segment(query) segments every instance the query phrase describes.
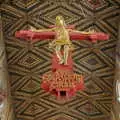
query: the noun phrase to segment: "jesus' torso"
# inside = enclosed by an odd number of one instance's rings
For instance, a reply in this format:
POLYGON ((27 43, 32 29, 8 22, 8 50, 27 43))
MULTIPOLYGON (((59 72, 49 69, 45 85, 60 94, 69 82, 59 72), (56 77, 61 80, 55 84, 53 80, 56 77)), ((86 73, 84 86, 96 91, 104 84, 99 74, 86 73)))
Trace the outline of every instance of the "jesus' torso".
POLYGON ((56 33, 55 40, 57 43, 66 44, 70 44, 70 40, 69 33, 67 29, 63 27, 58 27, 60 28, 56 27, 55 31, 56 33))

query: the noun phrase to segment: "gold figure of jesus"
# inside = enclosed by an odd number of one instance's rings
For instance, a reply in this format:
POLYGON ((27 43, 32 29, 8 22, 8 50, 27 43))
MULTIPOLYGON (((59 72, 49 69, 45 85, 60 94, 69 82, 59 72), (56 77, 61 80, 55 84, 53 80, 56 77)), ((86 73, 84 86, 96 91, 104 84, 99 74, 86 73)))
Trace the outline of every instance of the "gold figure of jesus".
MULTIPOLYGON (((69 31, 74 31, 71 29, 67 29, 66 30, 65 25, 66 27, 64 19, 62 16, 57 16, 56 18, 56 22, 55 26, 56 24, 55 28, 47 29, 41 29, 37 30, 33 28, 31 28, 31 30, 37 32, 48 31, 52 31, 56 32, 55 40, 54 40, 48 45, 53 48, 54 48, 57 56, 59 60, 59 64, 63 64, 66 65, 68 64, 67 60, 68 62, 68 57, 70 49, 72 48, 72 44, 70 40, 69 33, 69 31), (61 50, 63 50, 63 54, 62 56, 61 50)), ((85 34, 89 34, 89 32, 82 32, 74 30, 76 32, 84 33, 85 34)))

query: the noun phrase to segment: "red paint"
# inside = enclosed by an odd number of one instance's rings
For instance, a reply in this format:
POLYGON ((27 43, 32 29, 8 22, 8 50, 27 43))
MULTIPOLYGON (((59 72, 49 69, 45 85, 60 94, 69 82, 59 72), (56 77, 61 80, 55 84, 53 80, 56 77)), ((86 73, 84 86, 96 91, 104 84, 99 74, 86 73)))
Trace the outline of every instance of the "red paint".
MULTIPOLYGON (((32 40, 33 42, 41 40, 50 39, 54 39, 56 34, 55 32, 34 32, 30 30, 19 30, 21 31, 17 31, 15 34, 16 37, 19 38, 25 39, 28 40, 32 40)), ((96 42, 98 40, 107 40, 109 39, 109 35, 101 32, 97 32, 89 34, 85 34, 77 32, 69 32, 70 38, 72 40, 88 40, 92 42, 96 42)))
POLYGON ((84 88, 84 83, 83 76, 81 75, 79 75, 73 72, 73 62, 71 56, 71 54, 69 55, 68 64, 67 66, 63 65, 59 65, 58 63, 58 59, 56 55, 54 53, 52 61, 52 71, 49 72, 44 74, 42 77, 42 81, 41 88, 42 88, 47 92, 49 92, 54 95, 59 99, 66 99, 71 97, 74 96, 77 91, 85 89, 84 88))
POLYGON ((77 91, 85 89, 84 88, 84 83, 83 76, 81 75, 76 74, 72 71, 68 70, 56 70, 55 72, 51 72, 45 73, 42 77, 42 81, 41 88, 42 88, 47 92, 49 92, 54 95, 59 99, 66 99, 71 97, 74 96, 77 91))

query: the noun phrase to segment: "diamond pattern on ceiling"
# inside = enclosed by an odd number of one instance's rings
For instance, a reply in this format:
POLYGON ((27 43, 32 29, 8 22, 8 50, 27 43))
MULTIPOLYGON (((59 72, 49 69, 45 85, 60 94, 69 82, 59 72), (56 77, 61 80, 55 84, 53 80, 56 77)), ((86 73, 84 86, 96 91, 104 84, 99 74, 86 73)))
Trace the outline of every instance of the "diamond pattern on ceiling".
POLYGON ((82 3, 80 0, 66 1, 64 2, 60 0, 51 1, 45 0, 29 0, 25 1, 21 0, 11 0, 13 1, 8 0, 7 4, 2 4, 1 9, 3 24, 4 37, 6 45, 7 56, 8 68, 10 75, 10 83, 11 91, 13 99, 15 115, 17 120, 57 120, 61 119, 66 120, 108 120, 110 116, 110 111, 112 104, 112 99, 115 63, 115 57, 114 57, 118 31, 117 27, 117 23, 119 11, 120 1, 118 0, 111 0, 107 1, 103 0, 99 0, 101 5, 94 10, 93 9, 93 5, 86 0, 82 3), (48 48, 49 40, 36 42, 32 46, 30 42, 15 38, 14 33, 16 30, 25 29, 29 29, 30 25, 36 28, 46 28, 50 25, 54 23, 55 17, 59 14, 63 15, 67 24, 75 24, 78 30, 88 30, 93 27, 97 31, 101 31, 110 34, 111 38, 107 41, 103 41, 93 44, 88 41, 72 41, 74 45, 74 49, 72 54, 74 62, 74 71, 78 73, 82 73, 85 77, 85 84, 86 88, 84 92, 79 91, 76 96, 71 99, 67 101, 60 101, 56 100, 54 96, 52 96, 48 93, 44 92, 40 87, 41 79, 41 75, 51 69, 51 59, 53 51, 48 48), (81 8, 82 5, 83 11, 81 8))
POLYGON ((96 106, 89 102, 87 102, 83 104, 82 105, 77 107, 76 109, 86 115, 92 116, 99 115, 97 116, 102 115, 104 114, 96 107, 96 106))
POLYGON ((21 57, 23 58, 18 61, 18 65, 24 66, 28 68, 29 69, 30 69, 38 65, 39 64, 43 64, 45 62, 44 58, 38 57, 36 55, 30 53, 26 54, 24 55, 26 56, 21 57))

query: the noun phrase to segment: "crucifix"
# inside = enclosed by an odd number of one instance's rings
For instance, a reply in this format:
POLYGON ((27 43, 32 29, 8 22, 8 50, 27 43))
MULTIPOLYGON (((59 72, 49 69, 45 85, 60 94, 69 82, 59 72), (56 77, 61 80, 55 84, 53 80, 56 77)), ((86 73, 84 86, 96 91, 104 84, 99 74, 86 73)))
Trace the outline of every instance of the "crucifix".
POLYGON ((56 22, 55 26, 51 26, 53 27, 49 29, 41 29, 37 30, 33 28, 30 29, 32 30, 25 31, 23 30, 16 32, 16 37, 31 39, 40 39, 38 40, 43 39, 41 40, 46 39, 54 39, 50 44, 49 42, 49 47, 55 49, 56 54, 59 60, 59 64, 62 64, 67 65, 68 63, 68 58, 69 50, 72 49, 72 41, 71 43, 70 39, 77 40, 75 39, 80 40, 91 40, 92 42, 96 42, 98 40, 106 40, 110 37, 108 35, 104 33, 100 33, 100 32, 98 33, 94 31, 85 32, 83 31, 79 31, 71 29, 71 27, 70 26, 66 26, 65 22, 62 16, 57 16, 56 18, 56 22), (63 47, 63 57, 61 53, 62 52, 60 52, 63 47))
POLYGON ((81 90, 83 85, 83 78, 79 75, 73 73, 72 68, 73 68, 72 64, 73 62, 71 57, 70 52, 73 48, 73 46, 71 40, 87 40, 92 42, 96 42, 98 40, 107 40, 109 39, 109 35, 106 34, 101 32, 90 31, 88 32, 75 30, 73 25, 69 26, 66 25, 63 17, 61 16, 57 16, 55 25, 51 26, 47 29, 34 29, 32 26, 30 30, 21 30, 16 32, 15 35, 16 37, 34 41, 49 39, 50 39, 54 40, 50 43, 49 42, 49 47, 54 49, 55 53, 54 57, 53 55, 52 70, 54 72, 50 73, 45 73, 47 74, 43 75, 43 81, 42 88, 60 97, 61 96, 66 96, 68 97, 74 94, 77 90, 81 90))

